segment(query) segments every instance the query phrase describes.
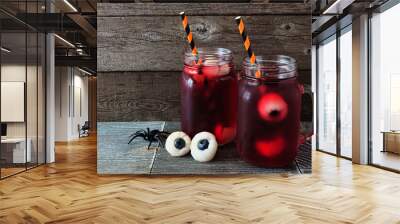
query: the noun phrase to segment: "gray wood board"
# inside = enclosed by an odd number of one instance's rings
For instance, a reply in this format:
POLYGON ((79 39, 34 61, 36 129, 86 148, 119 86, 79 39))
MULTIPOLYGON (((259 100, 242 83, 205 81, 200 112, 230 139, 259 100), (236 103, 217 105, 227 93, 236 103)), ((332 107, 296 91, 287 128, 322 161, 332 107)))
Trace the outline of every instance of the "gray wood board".
MULTIPOLYGON (((179 16, 177 15, 182 8, 177 4, 165 4, 138 4, 110 4, 99 13, 98 20, 98 71, 102 72, 111 71, 181 71, 183 64, 183 53, 187 45, 179 16)), ((258 55, 277 54, 282 54, 294 57, 298 62, 299 69, 311 69, 310 49, 311 45, 311 15, 309 10, 307 14, 297 15, 306 7, 302 4, 297 8, 290 6, 290 10, 294 15, 283 10, 287 4, 239 4, 221 4, 197 4, 206 15, 191 15, 189 20, 197 46, 218 47, 230 48, 233 52, 236 66, 239 67, 246 54, 243 48, 243 44, 234 19, 234 15, 250 15, 248 12, 255 12, 250 16, 244 16, 246 26, 251 37, 253 48, 258 55), (280 12, 274 15, 268 11, 280 12), (263 13, 261 9, 266 9, 263 13)))
POLYGON ((299 146, 298 154, 296 158, 296 161, 297 165, 301 172, 305 174, 313 172, 312 171, 312 148, 311 141, 306 141, 305 143, 299 146))
POLYGON ((98 73, 97 96, 97 101, 98 121, 138 121, 161 120, 179 120, 180 111, 179 72, 135 72, 113 72, 111 73, 98 73))
POLYGON ((268 14, 273 15, 310 15, 311 11, 311 4, 305 3, 163 3, 147 3, 136 3, 132 4, 126 3, 97 3, 98 17, 113 16, 151 16, 155 15, 164 16, 177 16, 181 11, 185 11, 187 15, 193 16, 194 15, 230 15, 234 16, 243 15, 264 15, 268 14))
MULTIPOLYGON (((238 2, 236 3, 243 2, 267 2, 270 0, 99 0, 96 2, 109 3, 122 3, 120 2, 126 3, 130 3, 128 2, 135 3, 151 3, 158 2, 163 3, 161 2, 174 3, 195 3, 193 2, 200 3, 207 3, 226 2, 238 2)), ((288 1, 288 0, 283 0, 284 1, 288 1)), ((293 0, 289 0, 290 1, 292 1, 293 0)))
POLYGON ((161 148, 158 144, 154 143, 152 150, 146 150, 147 142, 141 139, 137 139, 130 146, 127 143, 130 134, 138 130, 149 127, 153 129, 162 129, 170 131, 179 130, 180 126, 178 122, 165 122, 158 121, 154 122, 99 122, 98 141, 98 160, 97 169, 99 174, 131 174, 164 175, 199 175, 254 174, 281 173, 293 174, 302 173, 306 173, 311 171, 311 147, 309 144, 301 145, 299 155, 292 167, 285 169, 269 169, 252 166, 240 160, 235 150, 234 145, 230 145, 220 148, 216 157, 212 162, 206 163, 200 163, 193 160, 190 155, 180 158, 176 158, 169 156, 165 149, 161 148))
MULTIPOLYGON (((152 121, 156 120, 175 121, 179 121, 180 117, 180 93, 179 80, 180 72, 105 72, 98 73, 97 86, 97 119, 102 122, 123 121, 152 121)), ((300 82, 310 77, 308 71, 300 71, 300 82)), ((306 110, 308 113, 312 113, 312 110, 306 110)))
MULTIPOLYGON (((216 157, 211 162, 203 163, 198 162, 193 159, 190 154, 184 157, 171 157, 165 149, 158 150, 151 170, 151 174, 197 175, 201 175, 242 174, 285 173, 298 173, 299 171, 294 163, 291 168, 270 169, 262 168, 253 166, 241 160, 235 148, 234 144, 230 144, 219 148, 216 157)), ((165 126, 164 130, 171 132, 180 130, 180 124, 177 122, 167 122, 165 126)))
POLYGON ((148 143, 138 137, 132 144, 128 145, 129 136, 137 131, 148 127, 152 129, 162 129, 165 122, 98 122, 97 155, 97 172, 100 174, 146 174, 150 173, 151 168, 155 152, 159 146, 154 142, 152 150, 146 150, 148 143))

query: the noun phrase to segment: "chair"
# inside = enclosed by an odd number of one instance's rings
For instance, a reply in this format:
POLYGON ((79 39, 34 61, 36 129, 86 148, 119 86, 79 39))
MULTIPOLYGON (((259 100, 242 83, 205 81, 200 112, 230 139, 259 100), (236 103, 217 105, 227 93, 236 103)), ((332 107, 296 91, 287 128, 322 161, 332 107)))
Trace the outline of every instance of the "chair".
POLYGON ((79 134, 79 138, 84 137, 90 136, 89 135, 89 130, 90 128, 89 121, 85 121, 84 125, 81 126, 81 128, 79 124, 78 126, 79 134))

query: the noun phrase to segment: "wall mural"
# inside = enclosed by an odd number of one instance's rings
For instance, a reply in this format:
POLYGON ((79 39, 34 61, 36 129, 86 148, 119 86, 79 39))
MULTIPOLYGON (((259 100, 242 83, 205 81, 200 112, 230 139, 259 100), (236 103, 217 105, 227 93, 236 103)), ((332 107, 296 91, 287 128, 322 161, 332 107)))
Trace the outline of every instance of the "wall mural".
POLYGON ((309 4, 297 3, 195 3, 191 4, 159 3, 98 3, 98 174, 227 174, 250 173, 306 173, 311 171, 312 97, 309 87, 311 83, 311 9, 309 4))

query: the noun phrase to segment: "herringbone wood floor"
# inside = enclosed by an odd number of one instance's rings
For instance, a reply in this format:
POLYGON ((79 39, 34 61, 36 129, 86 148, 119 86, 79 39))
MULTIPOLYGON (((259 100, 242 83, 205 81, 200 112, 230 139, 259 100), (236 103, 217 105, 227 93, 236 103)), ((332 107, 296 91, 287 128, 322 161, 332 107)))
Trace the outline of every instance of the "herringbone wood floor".
POLYGON ((296 175, 292 176, 282 175, 211 177, 176 177, 100 176, 96 175, 96 139, 92 137, 80 141, 57 145, 57 162, 51 165, 43 166, 19 175, 0 181, 0 223, 153 223, 371 223, 375 224, 400 223, 400 175, 375 168, 366 166, 353 165, 348 161, 317 152, 313 156, 313 173, 309 175, 296 175))

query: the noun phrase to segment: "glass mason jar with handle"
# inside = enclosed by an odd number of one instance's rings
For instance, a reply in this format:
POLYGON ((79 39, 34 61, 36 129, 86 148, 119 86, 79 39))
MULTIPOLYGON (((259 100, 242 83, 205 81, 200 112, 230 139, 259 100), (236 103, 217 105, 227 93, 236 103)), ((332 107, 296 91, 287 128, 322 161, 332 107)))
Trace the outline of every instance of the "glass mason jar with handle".
POLYGON ((222 145, 233 141, 236 135, 237 93, 237 76, 234 70, 232 51, 222 48, 198 48, 198 57, 193 56, 191 51, 185 52, 184 65, 182 75, 180 79, 181 97, 181 129, 191 137, 200 132, 205 131, 213 133, 216 137, 218 144, 222 145))
POLYGON ((278 56, 257 57, 256 64, 252 65, 247 57, 243 62, 243 66, 238 85, 238 112, 237 135, 237 149, 242 159, 252 164, 263 167, 283 167, 290 166, 295 158, 297 153, 300 126, 301 104, 301 92, 302 88, 299 84, 297 78, 297 68, 296 61, 292 58, 287 56, 277 55, 278 56), (256 71, 261 71, 261 77, 256 78, 256 71))

